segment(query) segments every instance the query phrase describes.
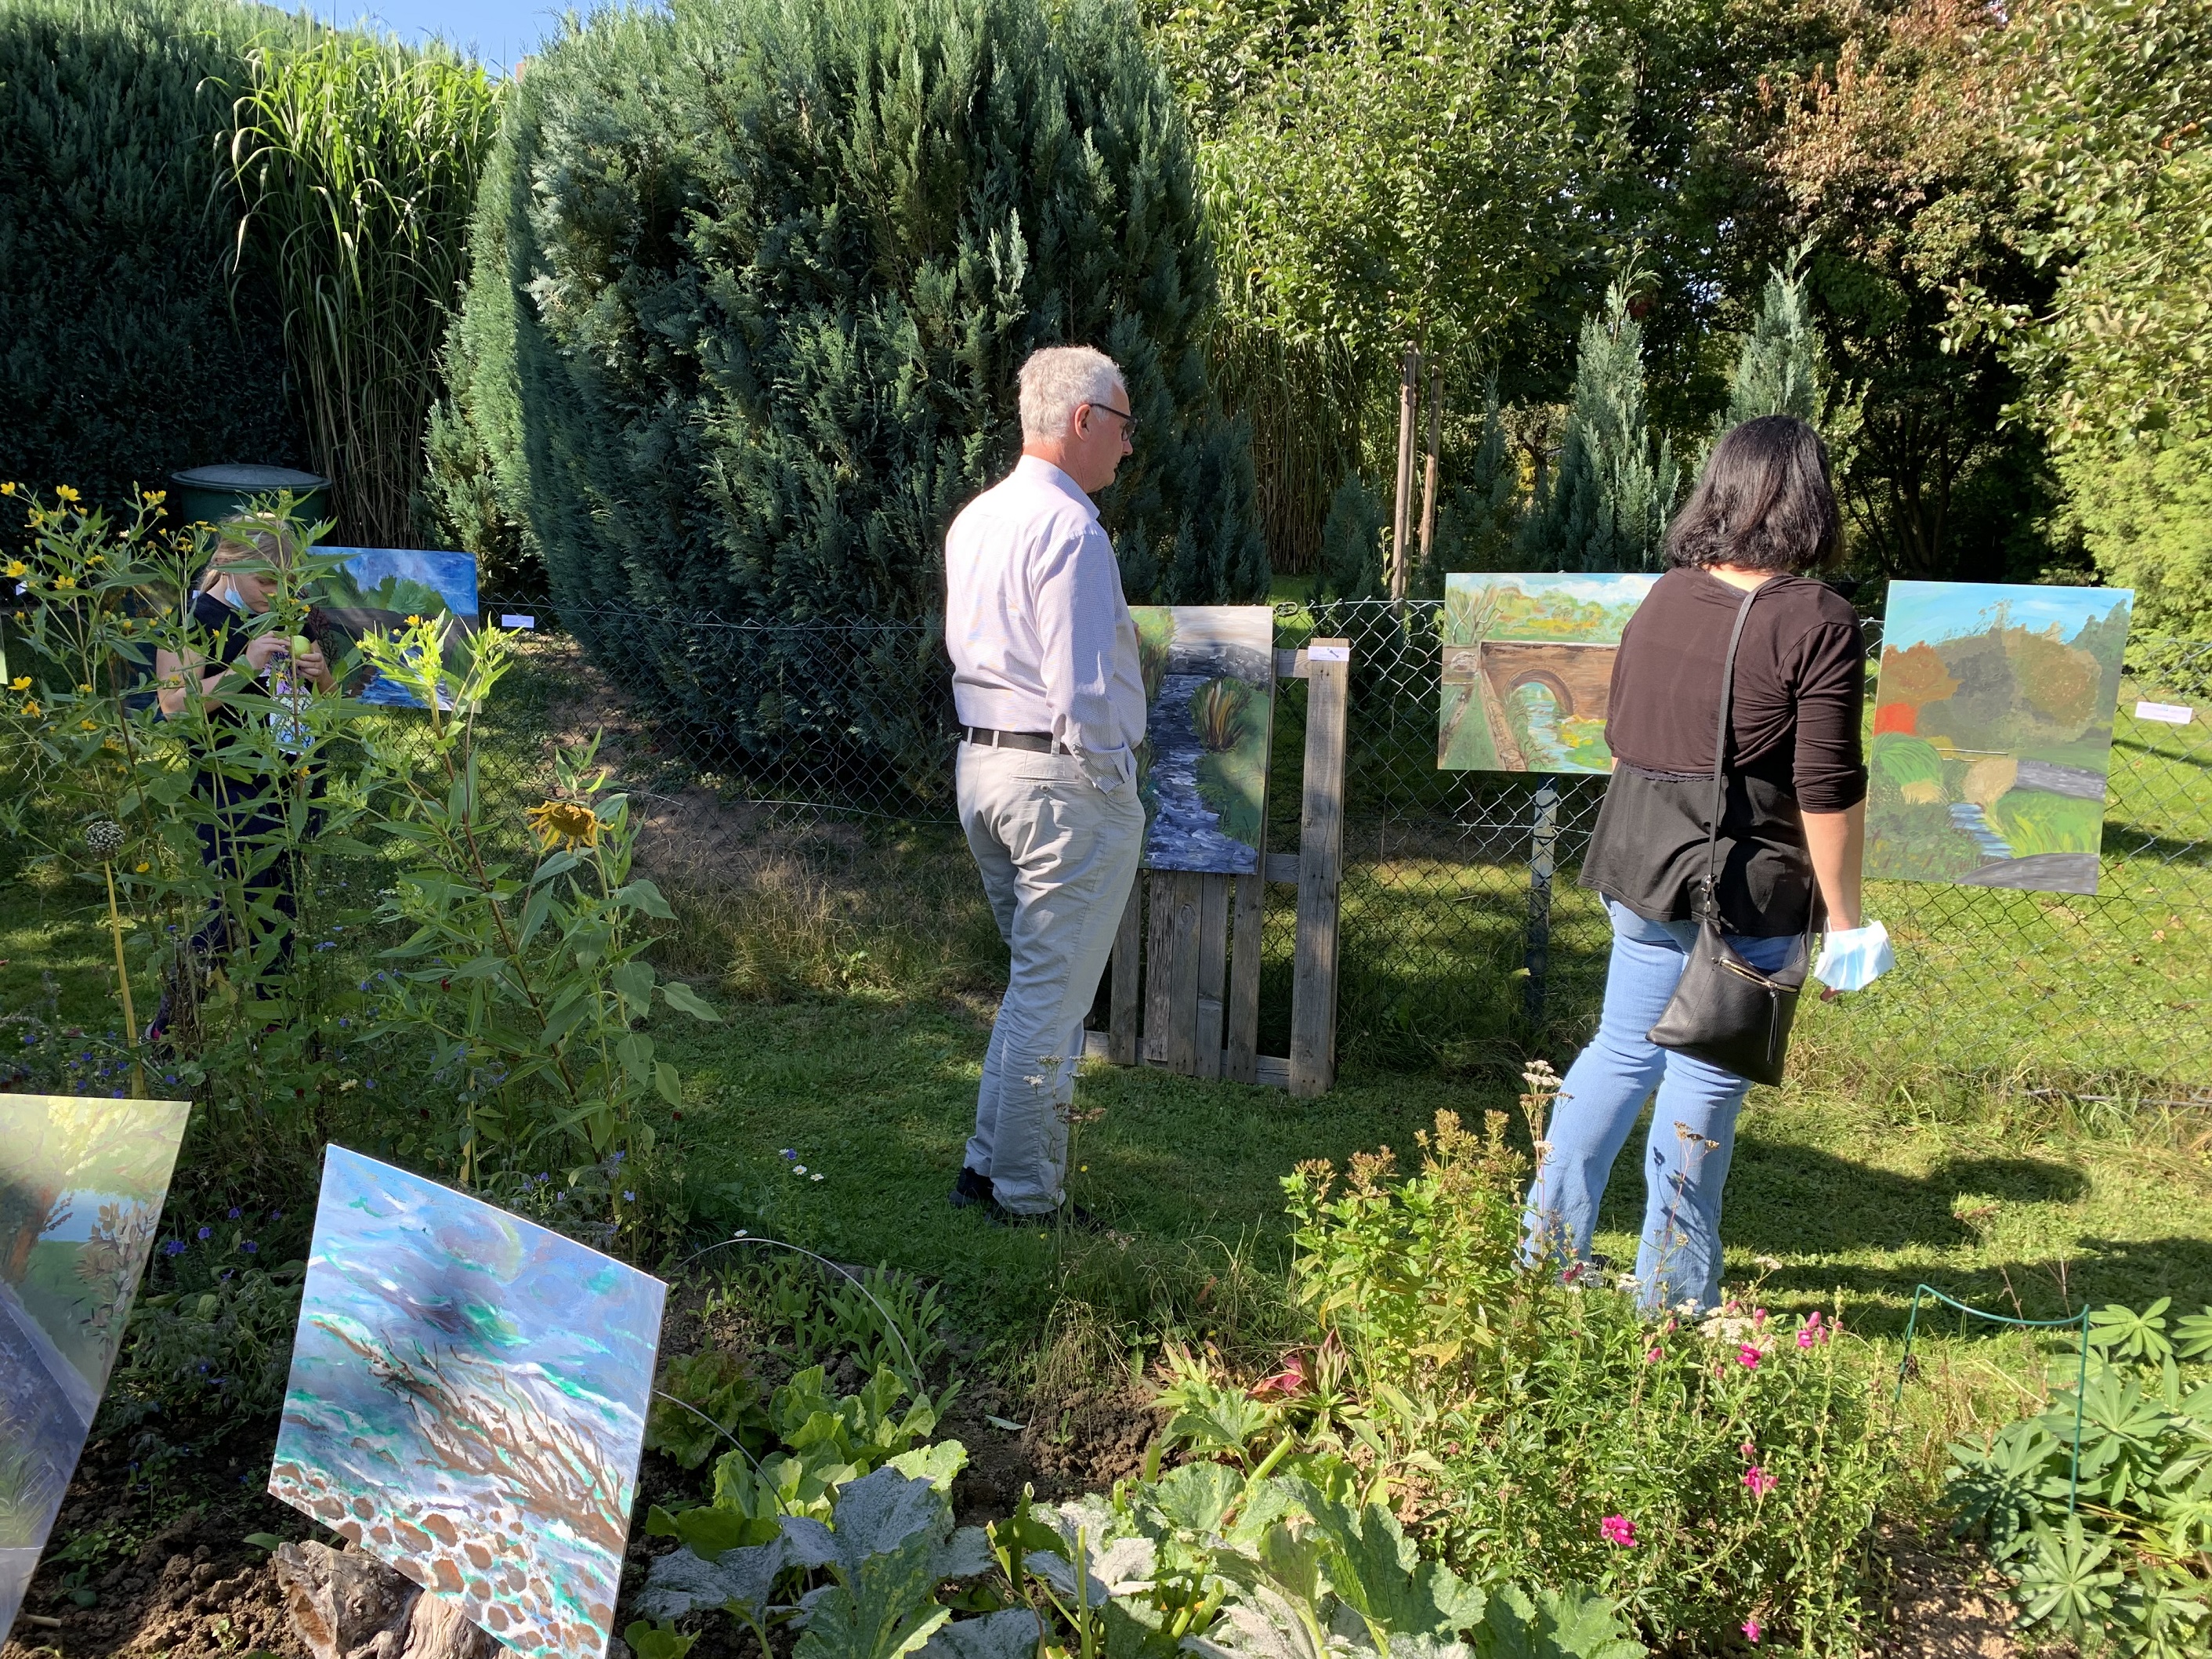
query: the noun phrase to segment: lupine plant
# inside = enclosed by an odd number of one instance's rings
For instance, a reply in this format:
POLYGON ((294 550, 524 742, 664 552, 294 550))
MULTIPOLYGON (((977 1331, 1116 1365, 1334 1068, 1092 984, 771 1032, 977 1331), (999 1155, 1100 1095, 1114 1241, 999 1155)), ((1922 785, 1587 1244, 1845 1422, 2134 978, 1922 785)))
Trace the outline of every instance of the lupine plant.
POLYGON ((2161 1298, 2141 1311, 2114 1304, 2090 1315, 2087 1338, 2092 1355, 2083 1385, 2055 1392, 2045 1410, 2006 1425, 1984 1443, 1954 1444, 1951 1492, 1959 1532, 1979 1534, 2013 1586, 2027 1626, 2094 1650, 2116 1644, 2124 1654, 2162 1659, 2203 1654, 2212 1634, 2212 1307, 2169 1322, 2170 1299, 2161 1298))

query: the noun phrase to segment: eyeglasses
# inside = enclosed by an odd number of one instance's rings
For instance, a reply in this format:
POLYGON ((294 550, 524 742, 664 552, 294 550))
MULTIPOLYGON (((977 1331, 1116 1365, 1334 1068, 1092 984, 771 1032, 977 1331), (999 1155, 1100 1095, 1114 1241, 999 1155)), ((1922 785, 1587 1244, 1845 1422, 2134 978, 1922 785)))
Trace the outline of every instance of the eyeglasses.
POLYGON ((1115 409, 1111 405, 1101 403, 1091 403, 1086 406, 1113 415, 1124 422, 1124 434, 1133 441, 1138 424, 1137 418, 1132 413, 1115 409))

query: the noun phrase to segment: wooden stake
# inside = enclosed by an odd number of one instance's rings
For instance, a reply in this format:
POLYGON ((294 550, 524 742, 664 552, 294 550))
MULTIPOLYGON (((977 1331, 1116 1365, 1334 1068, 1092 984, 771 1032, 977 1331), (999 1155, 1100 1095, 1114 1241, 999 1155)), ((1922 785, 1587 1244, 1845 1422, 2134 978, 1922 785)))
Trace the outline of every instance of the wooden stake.
POLYGON ((1404 599, 1407 588, 1414 437, 1420 357, 1417 348, 1407 346, 1401 363, 1401 411, 1391 557, 1389 574, 1389 597, 1396 601, 1404 599))
POLYGON ((1439 466, 1441 410, 1441 371, 1431 368, 1428 386, 1428 416, 1423 501, 1419 545, 1421 568, 1425 574, 1431 564, 1437 505, 1439 466))

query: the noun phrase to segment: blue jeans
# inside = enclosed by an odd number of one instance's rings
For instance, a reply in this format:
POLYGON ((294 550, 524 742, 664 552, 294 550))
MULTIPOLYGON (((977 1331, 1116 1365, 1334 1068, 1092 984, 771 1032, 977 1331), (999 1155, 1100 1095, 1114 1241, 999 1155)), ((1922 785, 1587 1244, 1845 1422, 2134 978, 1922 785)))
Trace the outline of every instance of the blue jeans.
MULTIPOLYGON (((1647 1036, 1672 996, 1698 930, 1692 921, 1649 921, 1608 898, 1614 936, 1599 1030, 1567 1072, 1524 1216, 1526 1260, 1552 1259, 1564 1267, 1586 1262, 1606 1181, 1646 1100, 1658 1091, 1646 1149, 1646 1206, 1634 1275, 1643 1300, 1653 1309, 1690 1304, 1700 1314, 1719 1301, 1723 1255, 1719 1235, 1723 1188, 1732 1156, 1736 1117, 1750 1085, 1715 1065, 1653 1044, 1647 1036)), ((1796 937, 1758 939, 1729 935, 1729 943, 1750 963, 1771 973, 1786 963, 1796 937)))

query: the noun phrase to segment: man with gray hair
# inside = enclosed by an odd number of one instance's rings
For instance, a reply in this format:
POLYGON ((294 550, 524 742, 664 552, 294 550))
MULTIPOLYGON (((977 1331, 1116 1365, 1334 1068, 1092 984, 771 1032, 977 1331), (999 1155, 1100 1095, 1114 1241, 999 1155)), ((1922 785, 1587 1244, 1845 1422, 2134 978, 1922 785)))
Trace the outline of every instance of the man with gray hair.
POLYGON ((1146 825, 1136 783, 1136 750, 1145 734, 1146 702, 1135 635, 1115 557, 1091 495, 1112 483, 1135 426, 1122 374, 1105 354, 1081 346, 1037 350, 1019 371, 1023 453, 1010 476, 967 505, 946 538, 946 639, 963 738, 957 771, 958 813, 1012 964, 984 1063, 975 1131, 950 1200, 956 1207, 981 1203, 1004 1221, 1051 1216, 1063 1206, 1066 1133, 1084 1025, 1133 881, 1146 825))

